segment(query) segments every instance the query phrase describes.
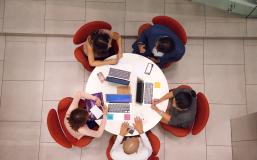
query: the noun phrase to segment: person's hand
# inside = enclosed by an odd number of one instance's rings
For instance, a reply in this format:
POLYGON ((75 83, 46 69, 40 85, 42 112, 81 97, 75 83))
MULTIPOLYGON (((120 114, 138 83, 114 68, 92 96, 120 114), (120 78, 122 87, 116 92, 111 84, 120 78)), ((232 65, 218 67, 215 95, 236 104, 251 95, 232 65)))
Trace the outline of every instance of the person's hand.
POLYGON ((139 51, 141 54, 142 54, 146 52, 145 45, 140 44, 138 45, 139 51))
POLYGON ((135 123, 133 125, 135 129, 136 129, 139 134, 142 134, 143 132, 143 126, 142 119, 139 117, 135 117, 134 119, 135 123))
POLYGON ((108 107, 104 104, 102 107, 103 111, 103 114, 106 115, 107 115, 108 111, 108 107))
POLYGON ((123 52, 122 51, 117 54, 118 59, 121 59, 123 56, 123 52))
POLYGON ((118 55, 116 58, 110 59, 109 63, 110 62, 109 64, 112 65, 116 65, 118 63, 119 59, 118 55))
POLYGON ((127 122, 123 122, 120 129, 120 135, 122 136, 126 136, 124 135, 128 134, 129 128, 129 123, 127 122))
POLYGON ((152 102, 152 104, 156 104, 155 105, 161 102, 161 100, 159 99, 153 99, 152 102))
POLYGON ((159 109, 158 108, 156 105, 157 104, 153 104, 152 102, 151 107, 154 111, 158 112, 159 109))
POLYGON ((97 102, 95 102, 96 106, 102 106, 101 101, 97 96, 95 101, 97 102))

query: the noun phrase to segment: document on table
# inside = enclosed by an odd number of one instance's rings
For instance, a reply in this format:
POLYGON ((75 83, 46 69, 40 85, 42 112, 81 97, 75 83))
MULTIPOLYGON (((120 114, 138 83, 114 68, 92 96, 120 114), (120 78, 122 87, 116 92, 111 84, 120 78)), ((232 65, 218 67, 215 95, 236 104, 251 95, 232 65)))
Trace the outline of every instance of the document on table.
POLYGON ((99 106, 98 108, 95 104, 90 110, 90 112, 97 118, 95 119, 99 119, 103 114, 103 113, 99 108, 99 106))

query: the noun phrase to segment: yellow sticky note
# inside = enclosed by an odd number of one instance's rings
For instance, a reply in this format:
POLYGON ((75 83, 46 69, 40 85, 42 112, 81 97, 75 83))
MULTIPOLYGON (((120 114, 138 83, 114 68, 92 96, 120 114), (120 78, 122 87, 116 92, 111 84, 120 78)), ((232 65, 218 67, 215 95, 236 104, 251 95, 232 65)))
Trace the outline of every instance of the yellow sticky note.
POLYGON ((159 82, 155 82, 154 85, 155 88, 161 88, 161 83, 159 82))

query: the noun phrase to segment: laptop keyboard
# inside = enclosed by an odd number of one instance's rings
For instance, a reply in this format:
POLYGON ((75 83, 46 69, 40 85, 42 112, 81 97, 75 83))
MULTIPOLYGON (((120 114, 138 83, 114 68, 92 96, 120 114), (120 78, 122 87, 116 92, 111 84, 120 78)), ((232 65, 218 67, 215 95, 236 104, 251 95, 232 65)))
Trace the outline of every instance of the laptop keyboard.
POLYGON ((144 98, 144 103, 147 104, 151 104, 152 99, 153 95, 153 83, 145 83, 144 98))
POLYGON ((125 113, 129 113, 130 111, 130 104, 128 103, 110 103, 112 104, 108 104, 108 112, 125 113))
POLYGON ((109 73, 108 77, 109 76, 116 77, 122 79, 128 80, 130 77, 131 72, 126 71, 113 68, 110 68, 109 73))

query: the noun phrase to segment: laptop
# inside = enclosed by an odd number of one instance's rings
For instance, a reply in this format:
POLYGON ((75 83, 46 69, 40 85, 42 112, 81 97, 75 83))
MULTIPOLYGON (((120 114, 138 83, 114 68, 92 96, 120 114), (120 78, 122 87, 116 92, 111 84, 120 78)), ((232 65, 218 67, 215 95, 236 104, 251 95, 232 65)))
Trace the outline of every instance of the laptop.
POLYGON ((108 109, 107 120, 108 120, 112 121, 110 120, 126 121, 130 120, 130 112, 131 104, 129 103, 107 103, 108 109))
POLYGON ((107 78, 106 76, 106 81, 119 84, 125 85, 129 85, 130 81, 129 81, 131 73, 130 71, 125 70, 111 67, 109 71, 107 78))
POLYGON ((138 78, 137 79, 136 97, 136 102, 142 104, 151 104, 153 98, 159 98, 160 96, 160 82, 150 83, 152 82, 144 82, 142 79, 138 78))

